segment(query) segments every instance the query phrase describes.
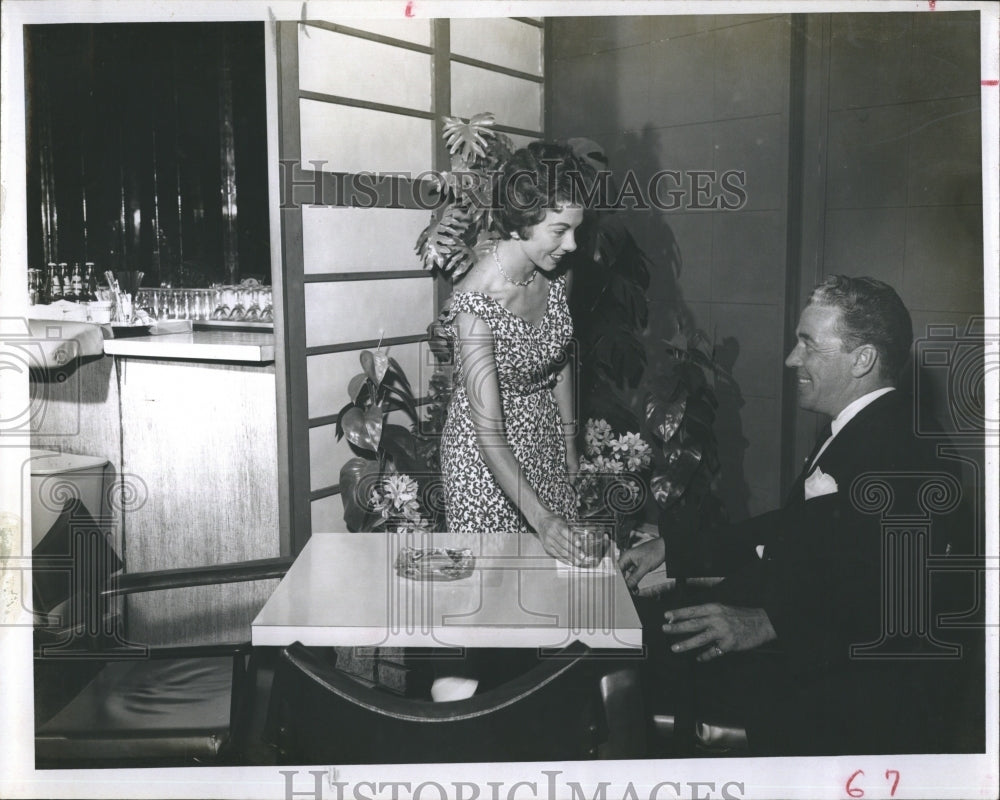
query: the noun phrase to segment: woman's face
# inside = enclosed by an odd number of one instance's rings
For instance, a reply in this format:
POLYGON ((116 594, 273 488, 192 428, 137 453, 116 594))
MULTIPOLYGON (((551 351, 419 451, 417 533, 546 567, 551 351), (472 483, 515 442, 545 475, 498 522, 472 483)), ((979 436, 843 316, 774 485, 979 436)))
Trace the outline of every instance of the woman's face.
POLYGON ((558 209, 548 209, 541 221, 530 228, 528 237, 520 239, 522 250, 535 266, 544 271, 553 271, 558 268, 563 255, 576 250, 575 232, 583 220, 583 206, 568 204, 558 209))

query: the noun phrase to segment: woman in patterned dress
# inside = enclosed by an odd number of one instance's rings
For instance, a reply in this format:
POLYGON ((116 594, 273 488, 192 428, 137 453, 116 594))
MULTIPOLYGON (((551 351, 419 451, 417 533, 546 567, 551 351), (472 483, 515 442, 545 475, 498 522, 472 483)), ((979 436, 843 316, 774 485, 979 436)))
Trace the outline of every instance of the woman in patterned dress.
POLYGON ((577 468, 572 370, 565 352, 573 333, 567 302, 567 278, 562 273, 562 258, 576 249, 575 232, 583 219, 584 209, 574 198, 586 168, 566 146, 536 142, 512 154, 497 183, 494 226, 499 236, 456 287, 440 320, 454 345, 456 377, 441 444, 441 465, 446 488, 445 506, 448 530, 466 532, 535 532, 548 553, 570 564, 583 560, 567 523, 576 516, 572 484, 577 468))

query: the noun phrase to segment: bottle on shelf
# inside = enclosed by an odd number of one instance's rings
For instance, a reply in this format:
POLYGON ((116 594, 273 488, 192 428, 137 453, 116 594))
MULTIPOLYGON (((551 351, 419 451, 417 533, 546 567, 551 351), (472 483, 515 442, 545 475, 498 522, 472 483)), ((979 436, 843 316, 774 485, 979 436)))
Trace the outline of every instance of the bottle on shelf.
POLYGON ((42 302, 42 271, 38 269, 29 268, 28 273, 28 282, 29 304, 33 306, 42 302))
POLYGON ((70 276, 68 270, 68 266, 67 262, 59 262, 59 280, 61 292, 61 299, 68 300, 74 300, 75 298, 72 293, 72 288, 70 284, 70 276))
POLYGON ((51 303, 62 299, 62 289, 58 267, 55 262, 49 262, 47 266, 47 302, 51 303))
POLYGON ((69 299, 80 301, 84 300, 83 296, 83 282, 79 262, 74 262, 70 279, 71 290, 69 299))
POLYGON ((97 291, 97 285, 95 271, 95 266, 94 262, 85 262, 85 273, 83 279, 83 286, 82 295, 83 299, 89 302, 98 300, 97 291))

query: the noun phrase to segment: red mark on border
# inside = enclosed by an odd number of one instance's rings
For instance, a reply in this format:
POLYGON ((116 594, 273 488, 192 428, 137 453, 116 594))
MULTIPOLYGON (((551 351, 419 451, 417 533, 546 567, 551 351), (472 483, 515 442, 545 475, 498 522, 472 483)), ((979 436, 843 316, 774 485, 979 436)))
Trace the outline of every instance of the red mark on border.
POLYGON ((996 86, 1000 85, 1000 80, 996 79, 990 79, 986 80, 982 80, 981 83, 982 86, 996 86))
POLYGON ((405 16, 409 18, 413 17, 413 4, 414 6, 413 0, 408 0, 404 12, 405 16))
POLYGON ((936 10, 936 0, 928 0, 928 2, 929 10, 932 11, 936 10))

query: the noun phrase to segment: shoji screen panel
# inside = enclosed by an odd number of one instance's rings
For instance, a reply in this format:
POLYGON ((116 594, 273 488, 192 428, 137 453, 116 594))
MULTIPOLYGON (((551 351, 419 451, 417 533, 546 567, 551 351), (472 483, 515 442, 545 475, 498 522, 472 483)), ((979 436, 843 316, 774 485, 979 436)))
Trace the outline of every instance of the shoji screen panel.
POLYGON ((306 274, 325 273, 345 273, 356 270, 380 272, 417 268, 417 262, 414 252, 415 240, 428 222, 429 212, 421 209, 365 208, 316 206, 303 206, 302 211, 303 247, 311 256, 304 266, 306 274))
POLYGON ((448 169, 448 159, 439 140, 441 118, 493 111, 499 127, 520 146, 543 134, 543 24, 535 20, 340 20, 281 23, 281 158, 299 164, 293 181, 307 198, 317 185, 334 189, 313 205, 306 199, 282 207, 287 317, 289 479, 293 500, 293 550, 299 550, 312 531, 344 529, 338 471, 353 454, 346 442, 335 440, 337 414, 348 401, 347 384, 360 371, 359 352, 382 344, 400 362, 418 395, 424 396, 435 363, 426 342, 426 329, 436 313, 438 286, 418 264, 413 245, 431 215, 413 199, 413 179, 432 169, 448 169), (358 178, 384 177, 391 172, 408 174, 395 180, 396 194, 382 181, 376 202, 348 189, 358 178))
MULTIPOLYGON (((314 423, 333 418, 348 401, 347 382, 352 376, 361 372, 358 349, 313 355, 307 357, 308 385, 308 403, 309 417, 314 423)), ((389 355, 397 360, 416 389, 427 385, 427 379, 433 370, 433 363, 427 360, 429 353, 424 341, 405 344, 396 344, 389 348, 389 355)))
POLYGON ((451 115, 467 117, 488 110, 496 115, 499 130, 528 137, 540 137, 543 126, 543 26, 531 20, 503 18, 452 20, 450 25, 451 57, 451 115))
MULTIPOLYGON (((325 187, 341 187, 316 203, 297 206, 287 232, 292 246, 300 245, 298 342, 305 355, 298 410, 304 424, 297 425, 299 500, 308 502, 311 514, 294 518, 300 525, 309 518, 311 531, 344 529, 338 481, 341 465, 353 455, 346 441, 335 440, 336 415, 347 401, 347 382, 360 371, 359 352, 382 344, 402 364, 419 396, 426 392, 426 377, 421 382, 419 346, 435 313, 433 278, 419 266, 413 247, 430 211, 415 206, 408 177, 398 181, 398 202, 380 194, 372 209, 373 196, 351 191, 361 174, 376 176, 402 172, 414 176, 435 167, 432 24, 427 20, 382 22, 341 20, 312 22, 295 25, 295 84, 284 88, 294 92, 295 124, 285 124, 285 159, 295 155, 302 167, 301 180, 317 179, 325 187)), ((295 531, 297 547, 307 537, 295 531)), ((283 113, 294 105, 291 97, 283 106, 283 113)), ((293 39, 290 30, 282 41, 293 39)))
POLYGON ((539 25, 531 25, 517 19, 502 18, 498 19, 451 19, 450 24, 451 53, 455 55, 538 76, 543 75, 543 28, 539 25))

